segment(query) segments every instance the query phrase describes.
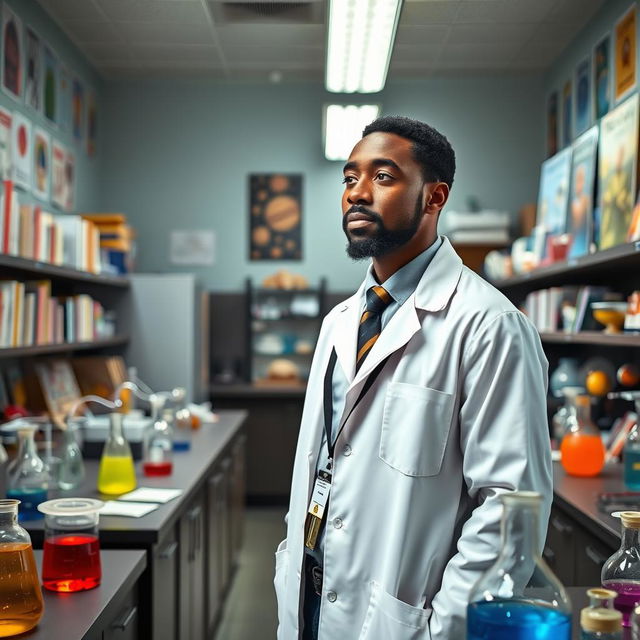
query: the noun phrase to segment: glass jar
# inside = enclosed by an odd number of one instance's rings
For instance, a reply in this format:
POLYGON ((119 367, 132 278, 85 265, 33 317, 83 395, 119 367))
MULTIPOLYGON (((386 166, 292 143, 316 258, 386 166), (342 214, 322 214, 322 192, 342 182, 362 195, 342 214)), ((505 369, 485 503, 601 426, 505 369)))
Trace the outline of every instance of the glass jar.
POLYGON ((38 624, 43 612, 43 600, 30 538, 28 533, 17 523, 19 500, 0 500, 0 592, 2 596, 2 606, 0 606, 0 637, 9 637, 29 631, 38 624))
POLYGON ((119 495, 131 491, 136 488, 135 468, 130 447, 123 434, 123 413, 113 412, 110 415, 110 431, 108 439, 104 446, 100 462, 97 484, 98 491, 104 494, 113 495, 119 495))
POLYGON ((590 418, 590 397, 586 395, 576 395, 573 401, 569 406, 569 414, 566 419, 566 431, 560 446, 561 456, 561 463, 566 472, 570 475, 586 477, 598 475, 604 466, 605 456, 605 448, 599 431, 590 418))
POLYGON ((98 500, 86 498, 60 498, 41 503, 38 508, 45 516, 42 581, 45 588, 59 592, 73 592, 91 589, 99 585, 101 578, 101 571, 98 524, 99 520, 99 511, 104 503, 98 500))
POLYGON ((622 623, 622 614, 618 611, 602 608, 597 608, 587 607, 582 610, 580 618, 581 632, 581 640, 623 640, 622 623))
POLYGON ((7 497, 19 501, 21 505, 18 516, 20 521, 40 518, 41 516, 37 509, 38 504, 47 500, 49 481, 49 475, 43 461, 38 455, 35 444, 35 433, 37 427, 21 427, 18 432, 18 453, 16 458, 9 467, 9 477, 7 497))
POLYGON ((604 587, 615 591, 618 595, 614 603, 615 607, 623 614, 623 627, 629 627, 631 612, 640 602, 640 512, 626 511, 620 514, 622 526, 622 536, 620 549, 615 553, 604 563, 601 574, 601 582, 604 587))
POLYGON ((539 516, 541 495, 533 492, 514 492, 501 495, 503 514, 501 524, 501 550, 495 562, 479 579, 471 590, 467 612, 467 640, 514 640, 536 640, 541 637, 556 640, 571 640, 571 604, 563 586, 541 558, 539 541, 540 525, 539 516))
POLYGON ((166 476, 172 473, 173 465, 172 461, 173 443, 173 436, 170 424, 174 413, 170 410, 164 410, 162 418, 158 417, 150 427, 145 430, 143 446, 143 472, 145 476, 166 476))

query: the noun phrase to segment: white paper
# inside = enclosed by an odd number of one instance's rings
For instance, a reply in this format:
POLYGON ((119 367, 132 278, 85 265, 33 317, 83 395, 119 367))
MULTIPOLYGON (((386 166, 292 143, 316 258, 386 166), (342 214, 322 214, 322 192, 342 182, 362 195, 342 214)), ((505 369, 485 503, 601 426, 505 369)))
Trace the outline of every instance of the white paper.
POLYGON ((122 516, 133 517, 141 517, 157 509, 159 505, 155 504, 144 503, 126 502, 117 500, 113 500, 105 503, 105 504, 99 512, 102 515, 122 516))
POLYGON ((165 489, 155 488, 139 487, 139 488, 129 493, 123 495, 119 497, 119 500, 149 503, 161 503, 163 504, 179 496, 184 492, 180 489, 165 489))
POLYGON ((193 265, 212 266, 215 262, 215 232, 211 230, 172 230, 170 236, 170 259, 171 263, 181 265, 193 265))

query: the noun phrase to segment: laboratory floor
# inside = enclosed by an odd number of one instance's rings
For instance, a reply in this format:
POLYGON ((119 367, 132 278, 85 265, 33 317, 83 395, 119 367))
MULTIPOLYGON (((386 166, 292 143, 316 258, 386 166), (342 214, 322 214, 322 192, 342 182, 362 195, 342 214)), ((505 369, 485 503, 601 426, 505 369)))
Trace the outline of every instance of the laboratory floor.
POLYGON ((222 614, 220 622, 213 640, 276 640, 277 616, 275 595, 273 587, 274 565, 275 561, 274 556, 277 545, 285 536, 284 517, 287 509, 279 507, 252 507, 246 509, 244 539, 237 569, 222 614))

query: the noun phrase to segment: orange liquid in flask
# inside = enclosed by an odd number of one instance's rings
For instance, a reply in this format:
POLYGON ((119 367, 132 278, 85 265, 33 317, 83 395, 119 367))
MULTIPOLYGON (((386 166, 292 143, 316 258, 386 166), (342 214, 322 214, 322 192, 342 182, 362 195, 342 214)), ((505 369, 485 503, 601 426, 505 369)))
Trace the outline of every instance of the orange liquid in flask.
POLYGON ((597 475, 601 470, 604 465, 604 458, 605 454, 603 442, 599 435, 587 435, 577 433, 565 435, 561 443, 561 463, 566 472, 571 475, 584 477, 597 475))

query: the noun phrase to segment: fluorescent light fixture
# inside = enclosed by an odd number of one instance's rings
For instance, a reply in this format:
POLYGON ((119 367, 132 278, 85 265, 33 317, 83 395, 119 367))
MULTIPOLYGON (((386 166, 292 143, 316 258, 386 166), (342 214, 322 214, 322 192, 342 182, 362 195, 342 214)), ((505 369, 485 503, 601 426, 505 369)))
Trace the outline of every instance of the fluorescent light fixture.
POLYGON ((378 117, 380 109, 379 105, 366 104, 362 105, 342 105, 332 104, 325 106, 324 121, 325 145, 325 157, 329 160, 346 160, 355 144, 361 139, 363 128, 378 117))
POLYGON ((355 93, 373 93, 381 91, 384 87, 403 0, 330 0, 326 74, 326 89, 331 92, 355 93))

